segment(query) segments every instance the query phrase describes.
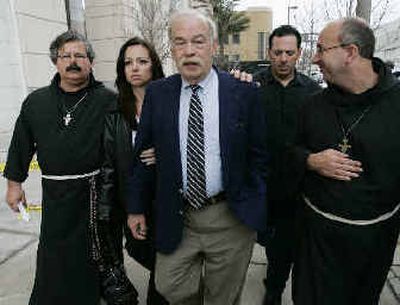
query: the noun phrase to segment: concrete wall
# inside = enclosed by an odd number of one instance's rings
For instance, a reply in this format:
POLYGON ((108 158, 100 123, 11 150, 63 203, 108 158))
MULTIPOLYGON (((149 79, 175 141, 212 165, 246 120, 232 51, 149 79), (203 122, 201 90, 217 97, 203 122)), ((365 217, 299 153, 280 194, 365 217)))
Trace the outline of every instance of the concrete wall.
POLYGON ((54 74, 55 70, 48 56, 49 52, 48 49, 51 42, 57 35, 67 30, 66 16, 65 9, 65 4, 63 0, 37 0, 33 1, 19 0, 14 0, 15 4, 15 14, 17 21, 20 43, 20 49, 23 60, 23 68, 27 87, 29 91, 47 84, 54 74))
POLYGON ((8 0, 0 0, 0 28, 0 68, 2 72, 0 75, 0 94, 1 98, 0 109, 0 150, 5 151, 9 141, 9 135, 11 132, 19 107, 21 101, 26 92, 25 83, 22 71, 22 62, 21 57, 15 17, 13 14, 13 4, 8 0))
POLYGON ((94 70, 95 75, 98 80, 105 82, 107 86, 112 86, 115 79, 115 63, 120 46, 127 40, 127 38, 133 36, 134 20, 133 16, 134 0, 85 0, 86 28, 87 36, 93 45, 96 55, 94 70))
MULTIPOLYGON (((48 84, 55 71, 48 57, 48 48, 51 40, 61 32, 67 29, 65 13, 65 5, 63 0, 37 0, 33 1, 21 0, 0 0, 0 49, 0 67, 2 72, 0 76, 0 94, 2 103, 0 103, 0 152, 4 152, 8 146, 13 127, 23 99, 27 93, 37 88, 48 84)), ((0 158, 3 159, 3 154, 0 158)))

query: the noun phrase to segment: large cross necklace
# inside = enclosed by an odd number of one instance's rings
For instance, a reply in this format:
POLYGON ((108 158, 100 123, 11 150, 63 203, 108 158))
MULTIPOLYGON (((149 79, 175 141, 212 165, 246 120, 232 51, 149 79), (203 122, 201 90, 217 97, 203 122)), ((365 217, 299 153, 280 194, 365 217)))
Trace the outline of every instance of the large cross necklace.
POLYGON ((73 119, 72 115, 73 113, 77 108, 82 101, 87 97, 88 93, 87 91, 70 109, 67 109, 65 114, 63 117, 64 126, 69 126, 70 123, 73 119))
POLYGON ((338 145, 339 148, 342 153, 347 153, 350 148, 353 146, 349 144, 349 137, 350 133, 361 121, 370 110, 372 107, 372 105, 370 105, 364 109, 360 115, 356 118, 354 120, 347 129, 347 130, 344 128, 343 123, 342 125, 338 119, 339 124, 343 135, 342 141, 338 145))

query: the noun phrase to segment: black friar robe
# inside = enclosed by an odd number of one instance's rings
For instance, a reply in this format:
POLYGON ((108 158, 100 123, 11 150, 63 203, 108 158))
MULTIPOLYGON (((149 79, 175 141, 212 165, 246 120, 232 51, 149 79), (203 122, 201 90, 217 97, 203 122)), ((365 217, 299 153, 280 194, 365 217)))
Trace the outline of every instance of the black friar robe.
POLYGON ((306 198, 301 233, 301 239, 296 252, 297 256, 294 270, 293 297, 296 305, 377 305, 389 269, 391 265, 399 233, 400 175, 400 84, 385 67, 382 61, 374 58, 373 67, 378 76, 378 82, 376 86, 360 94, 352 94, 332 85, 316 96, 302 110, 297 142, 290 150, 293 174, 298 176, 302 183, 302 191, 306 198), (306 169, 306 159, 310 153, 316 153, 330 148, 339 150, 344 149, 351 159, 361 161, 363 170, 359 177, 348 181, 341 181, 325 177, 306 169))
MULTIPOLYGON (((105 112, 115 101, 115 94, 106 88, 91 75, 88 87, 73 93, 68 93, 59 88, 60 77, 57 73, 50 85, 32 92, 23 103, 14 131, 8 154, 4 177, 17 182, 23 182, 27 177, 28 167, 34 153, 38 154, 37 159, 43 175, 60 176, 85 174, 95 171, 101 165, 101 135, 104 125, 105 112), (71 116, 68 125, 64 124, 67 111, 71 116)), ((29 305, 97 305, 99 301, 99 286, 96 267, 90 260, 90 248, 88 232, 90 188, 90 177, 85 178, 62 180, 42 179, 43 196, 42 201, 42 217, 40 237, 37 253, 37 265, 34 286, 29 305)))

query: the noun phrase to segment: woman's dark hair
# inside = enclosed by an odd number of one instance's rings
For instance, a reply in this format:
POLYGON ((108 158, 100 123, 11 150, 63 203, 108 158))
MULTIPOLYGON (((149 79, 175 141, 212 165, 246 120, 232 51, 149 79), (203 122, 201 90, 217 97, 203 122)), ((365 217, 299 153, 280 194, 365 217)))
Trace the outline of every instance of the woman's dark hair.
POLYGON ((115 83, 119 93, 118 99, 118 103, 121 111, 124 117, 133 129, 136 124, 135 118, 136 114, 136 106, 135 108, 136 99, 132 91, 131 84, 127 80, 125 74, 125 53, 128 47, 136 45, 140 45, 147 49, 151 60, 152 76, 152 80, 156 80, 164 77, 164 73, 162 67, 161 62, 154 48, 150 43, 143 39, 138 37, 133 37, 124 43, 120 49, 116 67, 117 77, 115 83))

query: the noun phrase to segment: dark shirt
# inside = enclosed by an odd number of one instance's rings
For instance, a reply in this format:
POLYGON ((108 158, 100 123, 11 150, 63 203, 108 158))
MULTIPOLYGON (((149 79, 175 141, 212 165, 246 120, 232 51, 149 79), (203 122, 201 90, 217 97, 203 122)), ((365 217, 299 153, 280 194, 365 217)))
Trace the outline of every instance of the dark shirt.
POLYGON ((260 82, 263 99, 265 104, 267 127, 267 146, 270 157, 270 172, 268 182, 268 199, 281 200, 293 196, 293 187, 289 187, 288 179, 285 168, 285 151, 287 143, 293 142, 296 132, 298 112, 302 105, 308 101, 309 96, 322 90, 317 83, 308 77, 298 72, 295 72, 295 78, 285 87, 272 76, 271 68, 267 68, 259 73, 254 75, 255 80, 260 82), (292 189, 290 192, 288 188, 292 189))

